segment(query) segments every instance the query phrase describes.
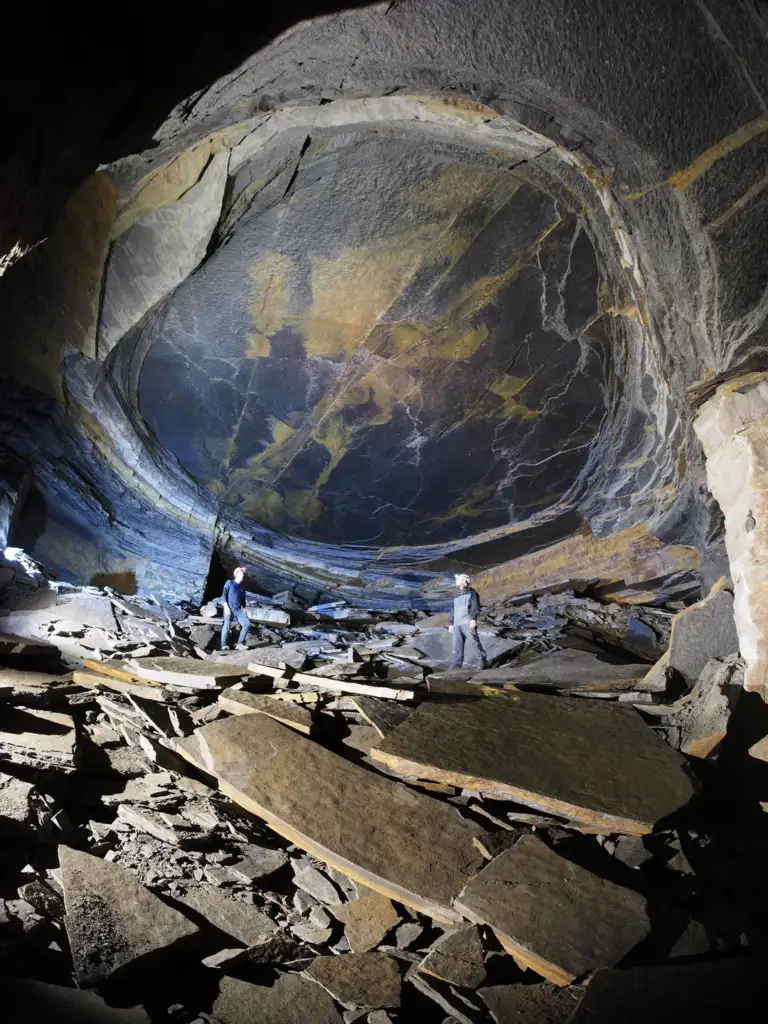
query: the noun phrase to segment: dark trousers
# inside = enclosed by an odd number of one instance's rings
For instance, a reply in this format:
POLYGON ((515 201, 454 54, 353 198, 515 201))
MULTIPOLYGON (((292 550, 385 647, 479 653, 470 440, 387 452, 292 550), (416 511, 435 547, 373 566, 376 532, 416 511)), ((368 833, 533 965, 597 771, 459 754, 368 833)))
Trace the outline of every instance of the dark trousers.
POLYGON ((465 645, 472 660, 478 662, 480 667, 485 667, 487 662, 486 655, 476 632, 471 631, 468 624, 454 624, 452 632, 452 657, 451 668, 462 667, 465 653, 465 645))
POLYGON ((244 643, 251 626, 251 622, 243 609, 240 609, 231 614, 224 613, 223 623, 221 637, 221 648, 226 648, 233 615, 237 620, 240 626, 240 632, 239 643, 244 643))

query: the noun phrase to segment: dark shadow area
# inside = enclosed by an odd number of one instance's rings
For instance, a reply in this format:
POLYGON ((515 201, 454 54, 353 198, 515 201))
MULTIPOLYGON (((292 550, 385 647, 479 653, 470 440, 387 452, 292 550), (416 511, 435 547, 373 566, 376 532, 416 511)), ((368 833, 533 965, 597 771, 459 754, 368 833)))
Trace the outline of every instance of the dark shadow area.
POLYGON ((98 573, 93 575, 90 582, 91 585, 102 588, 112 588, 120 594, 128 596, 135 594, 137 591, 137 583, 134 570, 125 570, 127 571, 108 573, 98 573))
POLYGON ((37 484, 32 483, 27 490, 23 500, 17 505, 9 532, 9 545, 23 549, 26 553, 32 553, 38 541, 43 534, 48 523, 49 512, 47 504, 43 495, 37 484))

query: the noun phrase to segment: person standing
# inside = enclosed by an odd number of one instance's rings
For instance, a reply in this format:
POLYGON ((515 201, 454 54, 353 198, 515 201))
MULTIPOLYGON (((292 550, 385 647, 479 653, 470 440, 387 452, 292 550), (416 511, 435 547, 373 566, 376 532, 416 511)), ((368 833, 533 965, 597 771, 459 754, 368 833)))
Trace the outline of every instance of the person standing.
POLYGON ((228 645, 228 638, 233 616, 237 619, 240 626, 240 636, 235 648, 237 650, 247 650, 245 640, 250 629, 251 623, 245 611, 246 601, 243 581, 246 571, 245 567, 237 567, 233 573, 233 578, 227 581, 224 587, 222 595, 224 618, 221 636, 221 650, 226 649, 228 645))
POLYGON ((454 600, 452 625, 448 627, 452 635, 452 657, 451 668, 462 667, 466 645, 474 659, 479 660, 480 666, 485 669, 487 662, 486 655, 477 635, 477 620, 481 607, 479 596, 470 585, 471 579, 466 573, 455 575, 455 581, 459 592, 454 600))

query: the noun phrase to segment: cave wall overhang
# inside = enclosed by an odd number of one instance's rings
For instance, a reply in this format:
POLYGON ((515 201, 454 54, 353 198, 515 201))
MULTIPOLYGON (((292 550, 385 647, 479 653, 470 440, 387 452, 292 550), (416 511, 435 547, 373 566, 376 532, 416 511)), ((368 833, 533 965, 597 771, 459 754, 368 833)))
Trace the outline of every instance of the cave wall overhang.
MULTIPOLYGON (((579 51, 581 27, 570 18, 558 45, 531 6, 429 4, 351 12, 299 26, 169 116, 154 148, 103 168, 80 189, 42 263, 85 266, 74 283, 52 270, 64 309, 77 298, 79 331, 62 333, 53 308, 46 326, 47 358, 28 346, 10 359, 15 378, 63 399, 71 441, 64 456, 79 475, 84 447, 102 486, 96 503, 113 510, 97 524, 86 515, 53 561, 81 566, 134 559, 139 582, 159 579, 163 563, 191 591, 199 588, 214 546, 249 565, 270 590, 287 581, 323 590, 339 588, 357 600, 410 601, 440 593, 443 573, 461 563, 480 570, 588 527, 597 538, 643 525, 651 535, 704 549, 712 542, 712 516, 702 497, 701 455, 691 431, 686 389, 702 378, 722 374, 760 350, 766 308, 764 252, 758 257, 749 236, 765 211, 757 185, 768 125, 759 103, 692 4, 673 15, 659 7, 655 32, 645 4, 640 43, 626 35, 626 56, 608 66, 594 49, 579 51), (300 226, 285 236, 285 220, 329 178, 351 196, 349 220, 360 206, 367 174, 393 201, 366 210, 378 233, 331 252, 321 190, 303 247, 300 226), (459 486, 450 494, 450 449, 434 448, 433 495, 415 515, 394 514, 378 525, 371 514, 383 496, 411 512, 435 437, 450 435, 457 387, 480 405, 474 433, 456 438, 459 486), (535 279, 538 346, 546 334, 576 354, 544 374, 558 343, 516 372, 505 369, 503 354, 527 337, 512 315, 535 290, 514 293, 522 273, 535 279), (196 373, 210 383, 225 340, 224 364, 248 376, 229 417, 200 415, 226 406, 219 392, 189 385, 196 373), (462 212, 474 229, 515 201, 528 197, 483 252, 461 237, 462 212), (297 351, 318 400, 303 405, 280 391, 297 351), (423 293, 435 294, 446 261, 454 273, 469 251, 472 267, 448 282, 464 304, 424 306, 423 293), (708 54, 708 77, 681 57, 670 40, 683 28, 708 54), (704 80, 713 100, 706 119, 686 117, 679 98, 704 80), (371 494, 353 485, 390 450, 396 470, 371 494), (578 245, 582 295, 569 324, 564 294, 578 245), (552 400, 580 378, 589 386, 580 415, 552 400), (159 561, 134 515, 139 508, 161 520, 159 561), (663 58, 677 89, 669 95, 642 64, 663 58), (223 286, 235 319, 203 322, 223 286), (501 456, 469 478, 474 465, 502 431, 501 456), (456 225, 453 249, 435 247, 440 220, 456 225), (526 216, 532 232, 515 253, 504 247, 526 216), (514 491, 525 458, 532 464, 522 501, 514 491), (570 436, 580 455, 557 473, 570 436), (420 361, 409 351, 427 335, 431 357, 420 361), (411 193, 404 219, 392 218, 406 187, 411 193), (173 398, 174 351, 185 369, 173 398), (412 422, 415 406, 432 406, 425 424, 412 422), (753 261, 745 278, 735 241, 753 261), (440 409, 434 397, 453 390, 453 405, 440 409), (531 212, 536 201, 550 216, 537 220, 531 212), (92 227, 77 236, 86 210, 92 227)), ((752 46, 759 27, 733 21, 752 46)), ((54 518, 69 503, 59 493, 54 518)))

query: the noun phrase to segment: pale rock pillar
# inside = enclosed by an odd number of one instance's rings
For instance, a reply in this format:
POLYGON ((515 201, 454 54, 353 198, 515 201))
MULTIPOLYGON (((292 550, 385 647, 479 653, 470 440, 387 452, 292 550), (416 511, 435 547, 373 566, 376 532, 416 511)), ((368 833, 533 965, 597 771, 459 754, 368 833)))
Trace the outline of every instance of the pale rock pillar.
POLYGON ((734 611, 741 652, 746 664, 745 689, 758 692, 768 703, 768 373, 749 373, 719 385, 714 395, 703 404, 694 421, 694 428, 706 455, 708 484, 724 515, 726 546, 734 588, 734 611))

